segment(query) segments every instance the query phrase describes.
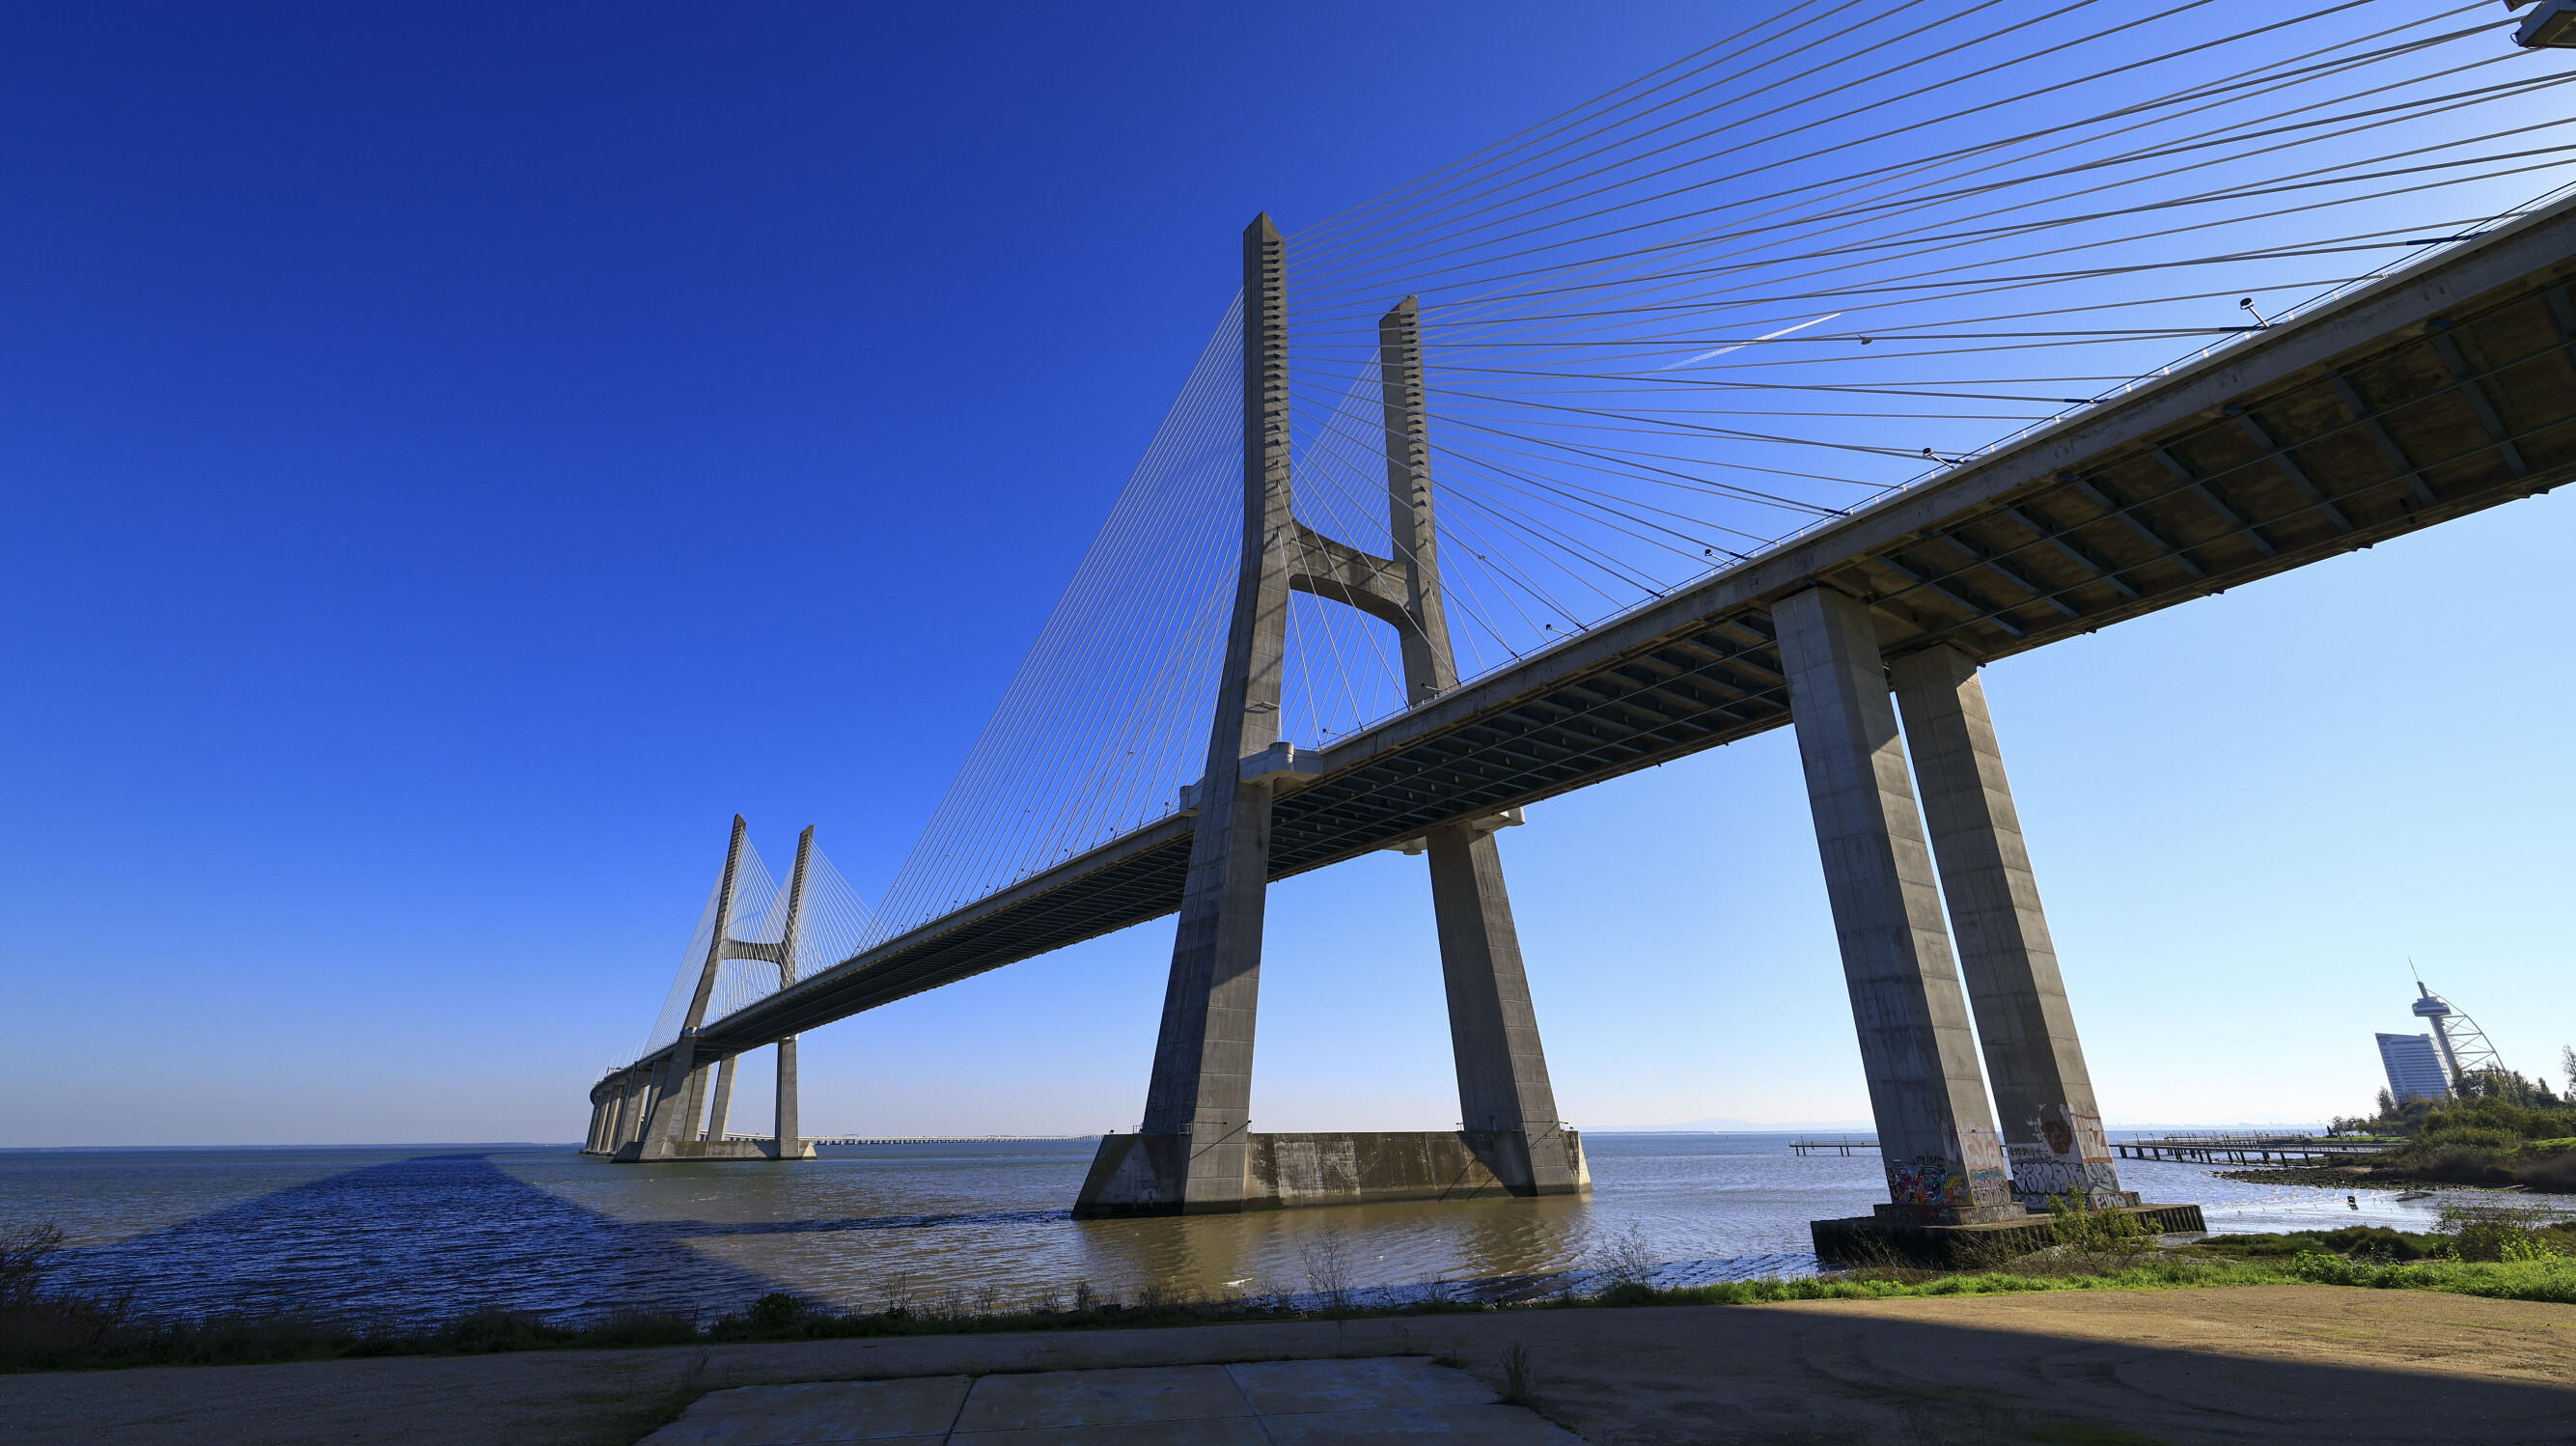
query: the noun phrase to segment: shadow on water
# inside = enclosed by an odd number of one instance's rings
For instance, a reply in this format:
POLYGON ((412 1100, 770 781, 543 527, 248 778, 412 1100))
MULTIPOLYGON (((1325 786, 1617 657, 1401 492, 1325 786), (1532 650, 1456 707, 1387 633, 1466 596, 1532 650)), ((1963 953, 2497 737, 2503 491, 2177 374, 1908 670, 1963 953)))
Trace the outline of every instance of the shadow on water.
MULTIPOLYGON (((743 1165, 614 1166, 552 1146, 0 1154, 0 1211, 84 1227, 110 1242, 74 1250, 60 1281, 88 1293, 131 1292, 136 1309, 155 1318, 288 1311, 353 1324, 421 1325, 487 1306, 533 1311, 573 1324, 625 1306, 719 1315, 775 1289, 844 1311, 961 1298, 1011 1308, 1064 1297, 1086 1284, 1099 1296, 1299 1300, 1327 1291, 1374 1303, 1432 1293, 1459 1300, 1508 1300, 1583 1288, 1615 1245, 1635 1240, 1659 1263, 1654 1282, 1667 1287, 1814 1271, 1806 1221, 1863 1211, 1884 1188, 1874 1159, 1794 1157, 1776 1138, 1604 1136, 1595 1151, 1593 1198, 1400 1204, 1169 1219, 1073 1221, 1066 1209, 1091 1159, 1088 1141, 851 1150, 792 1168, 743 1165)), ((2308 1228, 2314 1220, 2424 1226, 2369 1200, 2358 1212, 2330 1192, 2245 1185, 2190 1171, 2140 1166, 2136 1183, 2162 1197, 2203 1200, 2219 1228, 2308 1228)))
POLYGON ((1068 1222, 1072 1217, 1070 1209, 969 1212, 812 1220, 724 1222, 706 1221, 666 1221, 659 1227, 677 1238, 776 1235, 1068 1222))
POLYGON ((730 1309, 779 1287, 759 1274, 714 1260, 682 1243, 692 1236, 742 1229, 698 1222, 632 1222, 600 1214, 515 1178, 480 1153, 427 1155, 359 1168, 291 1186, 127 1239, 73 1251, 56 1277, 58 1284, 92 1294, 130 1293, 134 1309, 150 1318, 193 1317, 220 1312, 293 1313, 358 1325, 421 1325, 491 1306, 537 1312, 570 1324, 625 1306, 708 1313, 730 1309))

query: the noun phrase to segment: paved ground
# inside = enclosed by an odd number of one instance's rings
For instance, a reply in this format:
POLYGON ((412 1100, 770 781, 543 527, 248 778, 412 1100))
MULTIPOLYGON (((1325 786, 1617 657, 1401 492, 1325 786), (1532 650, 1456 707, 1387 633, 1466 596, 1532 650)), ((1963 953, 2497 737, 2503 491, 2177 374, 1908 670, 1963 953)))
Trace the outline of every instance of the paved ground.
POLYGON ((1369 1446, 1439 1437, 1494 1446, 1571 1446, 1579 1439, 1525 1409, 1499 1403, 1494 1392, 1464 1373, 1417 1357, 1153 1367, 737 1388, 704 1396, 676 1422, 647 1437, 648 1446, 783 1446, 880 1440, 953 1446, 1242 1446, 1369 1446))
POLYGON ((2089 1292, 1765 1306, 1517 1311, 1390 1320, 838 1341, 650 1351, 585 1352, 0 1376, 0 1436, 15 1446, 411 1446, 633 1445, 684 1399, 739 1386, 1407 1354, 1452 1362, 1491 1388, 1503 1384, 1502 1355, 1525 1348, 1549 1415, 1597 1446, 1699 1446, 1703 1443, 1874 1443, 1879 1446, 2044 1440, 2112 1446, 2305 1442, 2576 1446, 2576 1308, 2402 1291, 2288 1285, 2161 1292, 2089 1292))

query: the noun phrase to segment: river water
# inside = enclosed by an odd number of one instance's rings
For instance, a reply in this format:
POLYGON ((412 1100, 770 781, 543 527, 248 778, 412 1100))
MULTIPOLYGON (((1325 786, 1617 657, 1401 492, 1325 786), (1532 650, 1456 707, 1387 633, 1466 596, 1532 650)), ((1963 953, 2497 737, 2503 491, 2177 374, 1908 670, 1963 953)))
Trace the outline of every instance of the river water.
MULTIPOLYGON (((614 1165, 546 1145, 0 1151, 0 1220, 59 1222, 77 1246, 61 1282, 132 1294, 137 1309, 162 1317, 277 1308, 360 1324, 420 1324, 492 1304, 573 1321, 629 1305, 720 1313, 774 1289, 853 1310, 908 1300, 1011 1307, 1090 1288, 1125 1299, 1151 1287, 1184 1296, 1301 1296, 1333 1287, 1400 1293, 1429 1289, 1493 1298, 1554 1289, 1623 1238, 1643 1243, 1667 1285, 1814 1271, 1807 1221, 1863 1213, 1885 1194, 1876 1154, 1795 1156, 1783 1135, 1596 1135, 1585 1140, 1596 1186, 1592 1198, 1407 1204, 1175 1219, 1074 1222, 1067 1213, 1096 1145, 1094 1139, 831 1147, 816 1162, 614 1165)), ((2445 1198, 2338 1192, 2221 1180, 2205 1167, 2123 1161, 2123 1182, 2151 1201, 2200 1202, 2214 1231, 2260 1231, 2369 1223, 2428 1229, 2445 1198)))

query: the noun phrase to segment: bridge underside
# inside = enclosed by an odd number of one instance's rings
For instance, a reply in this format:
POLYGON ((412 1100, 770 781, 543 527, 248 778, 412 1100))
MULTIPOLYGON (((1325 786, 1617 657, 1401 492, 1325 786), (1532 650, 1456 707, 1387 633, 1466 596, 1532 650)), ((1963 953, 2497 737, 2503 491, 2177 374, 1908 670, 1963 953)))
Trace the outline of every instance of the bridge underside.
MULTIPOLYGON (((1819 581, 1868 603, 1889 657, 1945 642, 1979 661, 2004 657, 2553 488, 2576 473, 2576 209, 2562 205, 2370 287, 2328 309, 2257 335, 2046 431, 1369 730, 1322 755, 1323 773, 1275 803, 1271 878, 1284 878, 1415 837, 1436 825, 1533 802, 1777 727, 1791 718, 1769 604, 1819 581)), ((705 1028, 699 1054, 743 1051, 959 979, 1176 911, 1191 850, 1191 819, 1178 815, 861 955, 705 1028)))

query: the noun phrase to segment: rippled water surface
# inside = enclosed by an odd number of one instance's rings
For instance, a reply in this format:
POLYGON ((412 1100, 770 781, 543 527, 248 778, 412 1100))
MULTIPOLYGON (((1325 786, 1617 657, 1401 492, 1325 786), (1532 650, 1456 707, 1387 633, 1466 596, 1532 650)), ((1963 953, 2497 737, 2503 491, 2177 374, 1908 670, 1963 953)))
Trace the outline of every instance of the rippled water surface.
MULTIPOLYGON (((1095 1147, 1091 1140, 831 1148, 816 1162, 618 1165, 582 1158, 569 1146, 0 1151, 0 1218, 59 1221, 80 1246, 65 1280, 134 1294, 137 1306, 160 1315, 279 1307, 356 1320, 418 1322, 490 1303, 575 1317, 630 1303, 718 1312, 775 1289, 852 1308, 952 1294, 1008 1306, 1087 1284, 1122 1296, 1153 1284, 1189 1296, 1303 1294, 1346 1273, 1349 1286, 1500 1290, 1596 1262, 1606 1242, 1636 1235, 1679 1282, 1810 1271, 1809 1220, 1864 1213, 1885 1194, 1875 1153, 1797 1157, 1780 1135, 1596 1135, 1585 1140, 1596 1186, 1591 1199, 1407 1204, 1180 1219, 1073 1222, 1067 1213, 1095 1147)), ((2123 1161, 2124 1182, 2152 1201, 2199 1201, 2214 1230, 2269 1230, 2372 1223, 2427 1229, 2444 1199, 2360 1191, 2355 1210, 2339 1192, 2221 1180, 2202 1167, 2123 1161)))

